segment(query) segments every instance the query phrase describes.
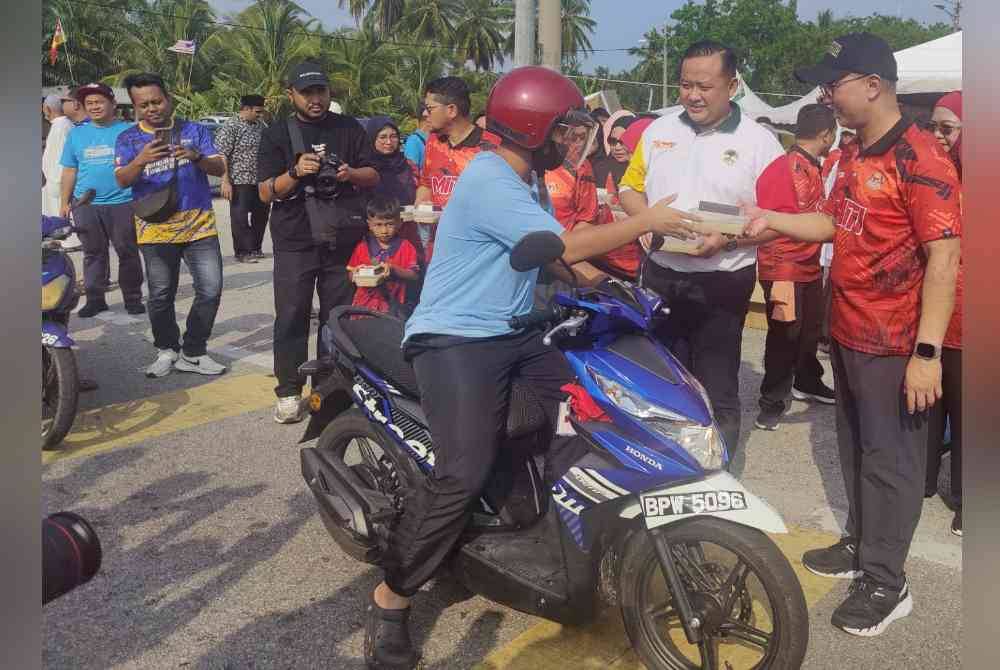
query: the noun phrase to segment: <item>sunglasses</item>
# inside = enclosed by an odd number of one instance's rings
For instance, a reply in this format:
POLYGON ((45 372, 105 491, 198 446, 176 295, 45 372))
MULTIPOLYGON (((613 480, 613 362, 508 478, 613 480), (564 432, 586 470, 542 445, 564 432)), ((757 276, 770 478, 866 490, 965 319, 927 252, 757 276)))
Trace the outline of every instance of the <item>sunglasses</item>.
POLYGON ((608 137, 607 142, 610 147, 614 147, 619 145, 624 144, 622 140, 614 137, 608 137))
POLYGON ((926 128, 932 133, 940 132, 942 135, 947 136, 952 134, 963 127, 959 124, 955 124, 943 122, 937 122, 931 121, 926 124, 926 128))

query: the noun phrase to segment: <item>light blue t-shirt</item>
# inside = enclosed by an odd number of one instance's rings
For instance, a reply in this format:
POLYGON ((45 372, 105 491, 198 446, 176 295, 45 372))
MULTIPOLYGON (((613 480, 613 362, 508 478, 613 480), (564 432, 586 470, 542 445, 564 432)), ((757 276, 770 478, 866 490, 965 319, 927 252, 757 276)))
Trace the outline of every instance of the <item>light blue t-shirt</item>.
POLYGON ((405 157, 416 165, 418 169, 422 169, 423 165, 427 134, 421 130, 417 130, 409 136, 404 144, 403 153, 405 157))
POLYGON ((538 269, 519 273, 510 267, 509 257, 511 249, 528 233, 547 230, 560 235, 565 231, 556 219, 542 209, 532 195, 530 188, 501 157, 490 151, 484 151, 475 156, 461 174, 439 222, 433 254, 417 308, 406 323, 404 340, 416 334, 438 334, 477 338, 499 336, 513 332, 508 323, 510 317, 531 312, 538 269))
POLYGON ((87 123, 74 127, 70 132, 65 143, 60 162, 63 167, 77 169, 77 175, 73 194, 74 198, 79 198, 87 190, 93 188, 96 193, 93 203, 102 205, 119 204, 132 201, 131 188, 121 188, 117 183, 114 176, 115 147, 118 136, 132 125, 123 121, 113 121, 110 125, 100 126, 94 123, 87 123))

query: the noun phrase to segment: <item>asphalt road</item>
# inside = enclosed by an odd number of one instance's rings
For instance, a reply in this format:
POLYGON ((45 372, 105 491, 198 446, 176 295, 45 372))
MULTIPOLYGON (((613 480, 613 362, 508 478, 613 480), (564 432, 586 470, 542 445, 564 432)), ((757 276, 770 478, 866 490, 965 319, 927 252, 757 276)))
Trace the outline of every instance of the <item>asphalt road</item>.
MULTIPOLYGON (((82 374, 99 382, 100 389, 82 396, 80 415, 64 451, 44 456, 42 513, 71 509, 93 521, 105 550, 103 569, 93 581, 44 608, 43 661, 47 668, 362 668, 362 609, 379 573, 344 556, 328 537, 300 475, 297 442, 305 425, 283 426, 273 423, 271 258, 254 265, 233 264, 225 202, 217 201, 226 264, 224 294, 210 350, 232 368, 219 379, 177 373, 160 380, 146 380, 141 371, 154 354, 147 319, 125 315, 119 294, 108 294, 113 313, 72 321, 82 374)), ((961 642, 961 542, 948 532, 952 514, 937 496, 926 502, 907 568, 915 601, 915 612, 878 639, 854 639, 831 628, 828 618, 845 595, 847 584, 800 574, 810 607, 811 638, 806 668, 957 667, 961 642)), ((419 594, 414 614, 415 635, 424 648, 424 668, 545 668, 573 664, 585 668, 637 668, 614 612, 584 629, 565 629, 472 596, 443 574, 419 594)), ((763 332, 748 329, 744 338, 742 389, 747 454, 746 485, 778 508, 794 532, 778 541, 794 565, 802 550, 835 537, 846 506, 836 453, 832 409, 796 402, 777 434, 752 430, 761 371, 763 332)), ((177 309, 182 319, 193 300, 188 274, 183 274, 177 309)))

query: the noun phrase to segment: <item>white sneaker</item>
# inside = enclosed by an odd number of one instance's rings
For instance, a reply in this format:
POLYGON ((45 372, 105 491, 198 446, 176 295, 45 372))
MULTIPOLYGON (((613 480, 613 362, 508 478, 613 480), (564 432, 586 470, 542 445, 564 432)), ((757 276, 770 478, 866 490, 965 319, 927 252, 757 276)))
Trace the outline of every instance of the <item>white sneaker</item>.
POLYGON ((175 351, 171 349, 159 349, 157 358, 146 370, 146 376, 150 378, 158 378, 163 377, 169 374, 174 363, 178 360, 179 354, 175 351))
POLYGON ((195 357, 189 357, 183 354, 175 361, 174 366, 177 370, 196 373, 206 375, 219 375, 225 373, 227 368, 212 359, 207 355, 203 355, 195 357))
POLYGON ((304 417, 301 407, 301 398, 298 396, 286 396, 278 399, 275 406, 274 419, 277 423, 287 424, 296 423, 302 421, 304 417))

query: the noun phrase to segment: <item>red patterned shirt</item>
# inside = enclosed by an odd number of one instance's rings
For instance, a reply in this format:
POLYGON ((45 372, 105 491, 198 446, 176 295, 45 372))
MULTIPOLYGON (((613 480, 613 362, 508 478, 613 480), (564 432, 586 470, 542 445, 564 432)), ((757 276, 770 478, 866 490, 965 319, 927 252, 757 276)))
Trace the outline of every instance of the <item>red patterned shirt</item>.
MULTIPOLYGON (((822 274, 820 263, 821 244, 801 242, 782 237, 759 247, 757 256, 759 279, 767 281, 781 281, 810 282, 821 278, 822 274)), ((780 157, 765 171, 765 175, 773 169, 787 169, 794 189, 798 212, 814 212, 825 195, 820 162, 798 146, 793 146, 785 156, 780 157), (787 165, 777 165, 780 161, 787 165)))
MULTIPOLYGON (((391 242, 389 248, 385 249, 369 234, 357 244, 348 263, 348 267, 353 269, 362 266, 375 265, 387 261, 391 266, 412 271, 418 270, 418 259, 416 249, 409 241, 398 236, 391 242)), ((357 286, 352 304, 380 312, 389 312, 389 304, 386 298, 390 298, 397 304, 405 304, 406 294, 406 287, 404 282, 398 279, 389 279, 377 288, 357 286)))
POLYGON ((864 151, 854 145, 842 156, 836 183, 820 210, 833 217, 836 226, 831 274, 832 290, 831 336, 845 347, 875 355, 911 355, 915 346, 926 257, 921 244, 961 235, 960 183, 955 166, 933 136, 904 118, 878 141, 864 151))

